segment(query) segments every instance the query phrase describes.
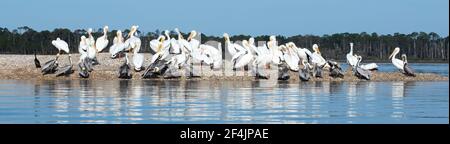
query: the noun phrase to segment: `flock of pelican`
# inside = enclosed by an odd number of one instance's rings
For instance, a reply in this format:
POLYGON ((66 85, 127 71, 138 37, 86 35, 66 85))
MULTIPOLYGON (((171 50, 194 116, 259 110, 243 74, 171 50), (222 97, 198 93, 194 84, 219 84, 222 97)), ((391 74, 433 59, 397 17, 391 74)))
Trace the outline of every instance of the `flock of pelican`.
MULTIPOLYGON (((156 53, 150 58, 150 63, 146 68, 143 66, 144 60, 144 55, 140 53, 141 41, 136 32, 139 27, 134 24, 125 38, 122 36, 122 32, 118 29, 109 50, 112 59, 122 57, 126 60, 119 68, 118 78, 128 79, 132 78, 132 68, 137 72, 144 70, 141 78, 157 78, 161 76, 165 78, 174 78, 181 77, 180 68, 188 71, 191 75, 195 75, 191 66, 194 64, 206 65, 215 70, 222 68, 222 53, 217 48, 205 44, 201 44, 199 40, 195 39, 197 35, 196 31, 191 31, 188 37, 184 38, 178 28, 173 29, 177 33, 177 37, 170 37, 168 29, 155 39, 150 41, 150 47, 156 53), (132 66, 128 57, 132 57, 132 66)), ((275 36, 270 36, 268 42, 261 46, 256 46, 254 37, 244 41, 243 39, 241 44, 232 42, 228 33, 223 34, 227 51, 232 57, 230 61, 234 71, 249 65, 255 73, 257 78, 262 79, 268 79, 270 75, 264 71, 269 69, 271 65, 277 65, 279 70, 278 80, 286 80, 290 78, 288 71, 298 72, 299 78, 303 81, 307 81, 313 77, 322 78, 322 70, 328 70, 331 77, 336 78, 344 78, 344 73, 341 67, 336 61, 330 60, 326 60, 322 56, 318 45, 314 44, 311 52, 309 49, 297 47, 292 41, 279 46, 275 36)), ((79 76, 83 78, 88 78, 93 66, 100 64, 95 56, 107 47, 109 43, 107 35, 109 27, 104 25, 103 31, 103 35, 95 39, 92 34, 92 29, 88 28, 87 36, 81 36, 78 51, 80 54, 80 59, 78 62, 78 68, 79 76)), ((59 38, 55 39, 51 44, 59 50, 55 58, 47 62, 41 67, 39 60, 35 57, 35 66, 40 68, 43 75, 55 73, 56 76, 67 76, 73 73, 71 54, 67 43, 59 38), (68 54, 69 65, 59 67, 58 62, 60 55, 64 52, 68 54)), ((357 78, 371 80, 371 71, 378 69, 377 63, 361 64, 362 56, 353 53, 353 43, 350 43, 350 51, 346 56, 347 62, 357 78)), ((405 53, 401 56, 402 60, 395 58, 400 51, 398 46, 388 58, 392 60, 392 64, 407 76, 415 76, 414 72, 408 65, 405 53)))

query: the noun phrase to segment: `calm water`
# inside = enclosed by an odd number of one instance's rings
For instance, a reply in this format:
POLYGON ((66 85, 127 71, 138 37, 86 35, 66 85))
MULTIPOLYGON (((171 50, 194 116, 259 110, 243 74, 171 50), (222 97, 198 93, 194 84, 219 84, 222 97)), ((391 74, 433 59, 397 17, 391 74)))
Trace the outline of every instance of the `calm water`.
MULTIPOLYGON (((306 83, 298 82, 293 83, 262 81, 247 82, 229 81, 225 82, 197 81, 180 82, 175 80, 167 81, 158 81, 142 80, 130 81, 126 80, 96 81, 85 80, 63 81, 0 80, 0 123, 448 123, 449 117, 449 81, 437 82, 310 82, 306 83)), ((413 66, 417 71, 437 73, 448 76, 448 64, 434 64, 430 66, 426 64, 414 64, 413 66)), ((394 71, 391 65, 382 65, 380 71, 394 71)))

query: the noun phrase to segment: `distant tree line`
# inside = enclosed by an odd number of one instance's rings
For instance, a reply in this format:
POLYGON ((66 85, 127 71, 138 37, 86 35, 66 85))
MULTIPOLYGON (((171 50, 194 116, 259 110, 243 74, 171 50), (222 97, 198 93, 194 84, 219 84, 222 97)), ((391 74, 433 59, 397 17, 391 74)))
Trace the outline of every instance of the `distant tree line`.
MULTIPOLYGON (((428 33, 422 32, 415 32, 408 34, 403 34, 399 33, 380 35, 376 33, 370 33, 363 32, 361 33, 340 33, 329 35, 318 36, 314 35, 299 35, 288 37, 277 35, 278 44, 283 44, 287 42, 294 42, 299 47, 311 48, 313 44, 318 44, 323 56, 328 59, 343 60, 345 54, 349 52, 349 43, 354 42, 354 52, 362 56, 367 60, 386 60, 395 47, 401 47, 401 53, 408 54, 408 59, 417 60, 448 61, 449 53, 449 36, 443 37, 433 32, 428 33)), ((0 27, 0 54, 57 54, 57 49, 52 46, 51 41, 58 37, 64 40, 68 43, 72 53, 77 53, 80 37, 87 34, 86 30, 82 29, 77 29, 73 31, 63 28, 58 28, 51 31, 46 30, 38 32, 27 26, 23 26, 16 29, 10 30, 0 27)), ((149 32, 145 34, 138 31, 142 41, 142 45, 141 52, 150 52, 149 41, 156 38, 163 32, 157 29, 155 32, 149 32)), ((223 37, 209 36, 201 33, 201 39, 202 43, 209 41, 215 41, 222 42, 222 46, 225 46, 223 37)), ((236 35, 229 38, 233 41, 238 41, 250 38, 250 35, 236 35)), ((270 35, 263 35, 254 37, 256 41, 268 41, 270 35)), ((116 34, 116 30, 108 32, 108 38, 112 46, 112 41, 116 34)), ((92 33, 95 38, 103 35, 101 27, 92 33)), ((124 30, 123 33, 124 36, 128 34, 129 30, 124 30)), ((177 36, 172 31, 171 36, 177 36)), ((183 34, 186 38, 188 34, 184 33, 183 34)), ((224 53, 227 50, 223 49, 224 53)))

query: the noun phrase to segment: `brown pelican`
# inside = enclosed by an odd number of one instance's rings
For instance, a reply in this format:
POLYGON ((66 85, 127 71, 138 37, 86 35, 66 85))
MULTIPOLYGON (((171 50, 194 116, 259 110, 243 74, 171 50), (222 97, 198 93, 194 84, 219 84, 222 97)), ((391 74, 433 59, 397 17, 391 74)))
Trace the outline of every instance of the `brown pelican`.
POLYGON ((41 69, 41 71, 43 74, 44 75, 54 73, 56 72, 58 65, 58 61, 57 61, 59 57, 59 53, 58 53, 55 59, 53 59, 45 63, 41 69))
POLYGON ((142 75, 143 78, 158 78, 159 75, 163 75, 166 71, 168 68, 168 62, 164 60, 160 60, 158 59, 153 63, 151 64, 147 67, 142 75))
POLYGON ((288 66, 285 61, 280 61, 280 64, 278 66, 278 80, 288 80, 290 77, 289 72, 290 70, 288 66))
POLYGON ((355 76, 361 79, 363 79, 370 80, 371 74, 372 73, 368 70, 361 68, 359 64, 360 64, 361 60, 361 59, 360 55, 358 58, 357 56, 357 60, 358 60, 355 67, 353 68, 355 76))
POLYGON ((299 77, 301 81, 308 81, 310 78, 310 73, 309 69, 313 68, 312 67, 306 60, 302 60, 302 62, 303 68, 299 70, 299 77))
POLYGON ((126 79, 131 79, 132 77, 131 73, 130 68, 128 57, 128 54, 125 54, 125 60, 124 64, 121 65, 119 69, 119 78, 126 79))
POLYGON ((407 60, 407 58, 406 54, 402 54, 402 56, 401 56, 404 63, 404 68, 403 66, 404 74, 408 76, 412 76, 414 77, 416 76, 414 71, 413 69, 409 67, 407 60))
POLYGON ((69 53, 69 62, 70 64, 63 67, 59 69, 57 73, 56 74, 57 78, 59 76, 67 76, 73 73, 72 67, 72 63, 71 56, 69 53))
POLYGON ((36 68, 41 68, 40 62, 37 58, 36 53, 35 51, 34 56, 35 57, 34 61, 36 68))
POLYGON ((86 67, 87 64, 89 64, 85 62, 87 61, 84 61, 78 64, 79 68, 79 76, 83 78, 88 78, 89 76, 89 72, 86 67))
POLYGON ((92 64, 87 57, 87 53, 83 53, 80 57, 80 60, 78 64, 79 70, 78 68, 79 72, 79 76, 83 78, 87 78, 89 77, 89 73, 91 68, 91 64, 92 64))
POLYGON ((337 62, 330 60, 328 60, 328 65, 330 65, 330 70, 329 68, 330 74, 328 75, 334 78, 338 77, 342 78, 344 77, 344 73, 343 73, 341 68, 339 64, 337 62))
POLYGON ((321 66, 319 66, 316 62, 313 67, 313 76, 315 77, 322 78, 322 69, 324 68, 325 64, 321 66))

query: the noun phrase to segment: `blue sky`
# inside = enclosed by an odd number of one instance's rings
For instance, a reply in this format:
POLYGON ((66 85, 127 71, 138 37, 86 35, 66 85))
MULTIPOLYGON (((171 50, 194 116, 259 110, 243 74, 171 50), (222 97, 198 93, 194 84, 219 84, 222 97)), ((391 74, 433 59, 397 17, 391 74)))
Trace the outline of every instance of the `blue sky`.
POLYGON ((408 33, 415 31, 436 32, 442 36, 448 36, 449 30, 449 0, 443 0, 307 0, 212 0, 163 0, 157 1, 129 0, 7 0, 2 0, 0 11, 0 27, 6 27, 11 29, 26 25, 38 30, 51 30, 61 27, 75 29, 91 27, 98 28, 108 24, 111 29, 123 29, 128 28, 133 24, 139 25, 141 31, 147 32, 159 29, 171 29, 178 27, 183 31, 198 30, 210 35, 223 35, 221 33, 258 35, 265 34, 278 34, 290 36, 300 34, 312 34, 319 35, 343 32, 375 32, 383 34, 399 32, 408 33))

